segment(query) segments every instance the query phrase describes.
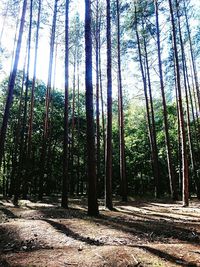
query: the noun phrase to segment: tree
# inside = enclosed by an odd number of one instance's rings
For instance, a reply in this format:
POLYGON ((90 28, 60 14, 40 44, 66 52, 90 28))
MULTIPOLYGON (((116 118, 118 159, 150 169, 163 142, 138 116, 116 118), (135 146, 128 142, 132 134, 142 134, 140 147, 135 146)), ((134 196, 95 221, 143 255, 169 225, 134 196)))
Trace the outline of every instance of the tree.
POLYGON ((105 205, 108 209, 112 209, 113 208, 112 199, 112 61, 111 56, 112 58, 111 51, 111 27, 110 6, 110 0, 107 0, 107 9, 106 7, 107 15, 107 27, 106 31, 107 45, 107 126, 106 147, 106 159, 105 157, 106 163, 106 170, 105 189, 105 205))
POLYGON ((54 4, 54 8, 52 25, 50 43, 49 59, 48 74, 47 88, 46 92, 45 105, 45 118, 44 123, 43 142, 41 154, 41 160, 42 164, 41 169, 41 174, 39 182, 40 186, 39 187, 39 198, 42 199, 43 195, 43 187, 46 163, 47 141, 48 143, 49 133, 49 114, 50 108, 51 92, 52 80, 53 60, 54 55, 55 37, 56 28, 58 3, 59 0, 55 0, 54 4))
POLYGON ((69 96, 68 98, 69 84, 69 38, 68 33, 69 35, 69 25, 68 27, 69 21, 69 0, 66 0, 65 7, 65 57, 65 98, 64 119, 64 132, 63 153, 63 172, 62 193, 62 202, 61 204, 63 208, 67 208, 68 206, 68 182, 69 184, 68 177, 68 126, 69 128, 68 119, 68 102, 69 96))
POLYGON ((169 0, 170 13, 172 28, 172 32, 174 55, 175 59, 176 73, 177 88, 178 94, 178 104, 180 123, 180 131, 181 139, 182 159, 182 168, 183 186, 183 190, 182 195, 183 199, 183 203, 184 207, 189 205, 189 201, 188 180, 189 179, 188 174, 188 162, 187 157, 186 138, 184 122, 184 116, 182 98, 181 84, 180 77, 179 57, 177 47, 177 38, 175 24, 173 9, 172 2, 173 1, 169 0))
POLYGON ((165 93, 163 76, 162 63, 161 53, 160 40, 160 31, 159 20, 158 5, 158 1, 156 0, 154 1, 155 5, 156 27, 157 44, 158 58, 159 73, 160 79, 160 85, 162 98, 163 114, 164 119, 165 135, 166 150, 167 154, 168 170, 170 185, 170 189, 172 198, 175 200, 178 198, 176 184, 175 180, 174 169, 172 161, 172 156, 170 140, 169 131, 168 121, 167 114, 167 110, 165 93))
POLYGON ((94 216, 98 214, 97 191, 97 187, 96 164, 96 156, 95 145, 94 122, 93 99, 93 94, 92 71, 92 47, 91 24, 91 0, 85 0, 85 52, 86 56, 85 61, 85 67, 86 71, 85 75, 86 91, 86 107, 87 129, 87 149, 88 181, 88 215, 94 216))
POLYGON ((18 66, 19 59, 22 41, 23 32, 24 28, 25 19, 27 4, 27 0, 24 0, 23 3, 21 19, 18 37, 17 45, 16 47, 15 56, 13 68, 9 79, 8 88, 8 94, 5 107, 2 125, 1 127, 0 138, 0 166, 1 166, 4 150, 4 148, 6 133, 8 123, 10 108, 12 103, 14 86, 15 86, 15 82, 18 66))
POLYGON ((121 64, 121 49, 120 30, 120 6, 119 0, 116 0, 117 8, 117 45, 118 65, 118 101, 119 109, 118 107, 119 113, 119 128, 120 148, 120 172, 121 188, 121 192, 122 200, 126 202, 127 200, 127 185, 125 159, 125 150, 124 131, 124 120, 123 101, 122 83, 121 64))

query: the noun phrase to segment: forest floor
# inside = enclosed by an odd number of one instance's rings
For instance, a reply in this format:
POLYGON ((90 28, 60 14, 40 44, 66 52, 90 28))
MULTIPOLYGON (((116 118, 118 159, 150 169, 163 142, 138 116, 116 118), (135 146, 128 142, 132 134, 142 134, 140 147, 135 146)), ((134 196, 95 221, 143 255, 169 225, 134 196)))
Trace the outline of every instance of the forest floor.
POLYGON ((26 267, 31 266, 53 267, 68 266, 108 267, 143 266, 200 266, 200 202, 195 201, 191 201, 189 208, 182 208, 181 202, 171 203, 167 203, 154 201, 134 200, 125 204, 115 200, 115 211, 106 210, 103 206, 100 206, 100 216, 93 218, 87 216, 86 207, 86 202, 83 198, 82 201, 74 199, 70 201, 70 210, 65 210, 60 208, 57 201, 34 202, 28 201, 20 201, 20 208, 14 207, 11 201, 0 199, 0 266, 22 266, 26 267))

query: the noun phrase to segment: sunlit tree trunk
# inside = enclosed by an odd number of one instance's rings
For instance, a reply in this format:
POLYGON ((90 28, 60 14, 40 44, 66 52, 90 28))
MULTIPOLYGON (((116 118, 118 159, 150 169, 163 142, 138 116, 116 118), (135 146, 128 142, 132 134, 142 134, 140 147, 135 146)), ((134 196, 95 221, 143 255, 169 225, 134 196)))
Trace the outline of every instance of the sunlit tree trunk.
POLYGON ((121 65, 121 48, 120 29, 120 5, 119 0, 116 1, 117 7, 117 46, 118 66, 118 104, 119 128, 120 149, 120 172, 121 190, 121 194, 122 200, 126 202, 128 200, 127 193, 128 187, 127 182, 125 160, 125 149, 124 130, 124 119, 123 100, 122 84, 121 65))

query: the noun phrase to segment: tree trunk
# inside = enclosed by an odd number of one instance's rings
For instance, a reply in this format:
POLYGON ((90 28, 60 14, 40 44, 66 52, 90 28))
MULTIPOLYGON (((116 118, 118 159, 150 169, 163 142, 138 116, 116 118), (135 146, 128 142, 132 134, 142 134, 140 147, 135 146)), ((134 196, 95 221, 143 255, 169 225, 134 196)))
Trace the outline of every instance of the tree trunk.
MULTIPOLYGON (((100 185, 100 146, 100 122, 99 113, 100 115, 99 108, 99 44, 99 21, 99 1, 97 0, 96 9, 97 9, 96 16, 96 23, 95 42, 95 48, 96 62, 95 60, 96 68, 96 138, 97 156, 97 177, 98 185, 100 185)), ((101 188, 100 186, 98 187, 101 188)))
POLYGON ((179 199, 178 198, 178 195, 176 185, 175 177, 174 172, 174 168, 172 162, 172 156, 170 140, 169 134, 169 130, 167 112, 167 107, 166 103, 165 94, 164 83, 163 78, 162 61, 161 57, 160 38, 160 31, 159 22, 158 5, 158 1, 156 0, 154 0, 155 5, 156 25, 157 43, 158 57, 159 71, 160 79, 160 83, 162 98, 163 112, 164 120, 165 134, 165 138, 167 155, 168 169, 170 185, 171 197, 175 200, 179 199))
POLYGON ((22 39, 24 27, 26 10, 27 6, 27 0, 24 0, 23 4, 21 20, 20 25, 18 39, 15 54, 15 56, 13 68, 9 79, 8 88, 8 94, 5 107, 2 125, 1 127, 0 138, 0 166, 1 166, 4 149, 5 140, 7 128, 9 118, 10 108, 12 103, 14 86, 15 86, 15 80, 16 78, 18 65, 20 52, 21 48, 22 39))
POLYGON ((188 173, 187 148, 186 150, 186 137, 184 123, 184 117, 182 100, 181 83, 180 78, 180 74, 179 59, 177 47, 176 33, 174 17, 173 10, 172 2, 173 1, 169 0, 170 14, 172 27, 173 39, 173 44, 175 60, 176 72, 177 86, 178 94, 179 110, 180 124, 182 151, 182 165, 183 185, 183 205, 188 207, 189 203, 189 199, 188 180, 189 180, 188 173))
POLYGON ((31 152, 32 138, 33 120, 34 103, 35 85, 36 81, 37 65, 38 50, 39 36, 40 23, 41 7, 41 0, 39 0, 38 12, 37 25, 36 34, 35 47, 34 64, 34 69, 32 82, 31 95, 31 99, 30 112, 29 119, 28 136, 28 144, 27 153, 27 157, 30 161, 31 157, 31 152))
POLYGON ((107 126, 106 147, 106 166, 105 197, 105 206, 109 209, 113 209, 112 198, 112 61, 111 56, 112 58, 111 51, 111 21, 110 4, 110 0, 107 0, 107 31, 106 35, 107 41, 107 126))
POLYGON ((41 172, 39 184, 39 199, 41 200, 43 196, 43 191, 44 175, 46 176, 45 172, 46 170, 46 161, 47 145, 49 134, 49 115, 50 107, 51 93, 51 89, 53 65, 54 50, 55 42, 56 23, 57 19, 57 13, 58 1, 60 0, 55 0, 54 5, 54 10, 52 26, 51 32, 50 47, 49 59, 48 76, 47 88, 46 92, 45 107, 45 117, 44 126, 43 141, 41 155, 41 172))
POLYGON ((119 125, 119 129, 120 149, 120 173, 121 189, 121 193, 122 201, 123 201, 127 202, 128 198, 127 194, 128 188, 127 180, 126 176, 125 155, 125 150, 124 129, 124 120, 123 99, 122 85, 121 64, 121 50, 120 29, 120 5, 119 0, 116 0, 117 8, 117 46, 118 66, 118 109, 119 125))
POLYGON ((62 199, 61 206, 64 208, 68 208, 68 189, 69 185, 68 166, 68 124, 69 126, 68 119, 68 112, 69 92, 69 0, 66 0, 65 7, 65 97, 64 118, 64 132, 63 153, 63 170, 62 191, 62 199))
POLYGON ((93 99, 93 94, 92 71, 92 47, 91 24, 91 0, 85 0, 85 56, 86 54, 85 63, 86 73, 85 77, 86 89, 86 108, 87 130, 87 145, 88 167, 88 215, 94 216, 98 214, 97 191, 97 187, 96 164, 96 158, 95 143, 94 122, 93 99))

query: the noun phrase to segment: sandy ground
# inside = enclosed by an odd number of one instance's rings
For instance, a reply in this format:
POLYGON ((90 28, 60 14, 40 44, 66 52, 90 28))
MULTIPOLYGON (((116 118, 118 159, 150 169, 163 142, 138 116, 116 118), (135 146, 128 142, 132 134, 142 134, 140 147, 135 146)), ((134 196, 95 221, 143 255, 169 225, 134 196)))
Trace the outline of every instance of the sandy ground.
POLYGON ((20 201, 20 208, 14 207, 11 201, 0 200, 0 266, 46 266, 50 267, 71 266, 88 266, 93 267, 100 266, 105 267, 110 266, 114 267, 133 266, 200 266, 200 203, 196 201, 192 201, 189 208, 183 208, 179 202, 166 204, 161 202, 147 201, 132 201, 126 204, 116 201, 115 205, 116 211, 111 211, 105 210, 103 206, 100 207, 100 216, 93 218, 87 216, 85 201, 73 199, 69 210, 65 210, 60 208, 56 201, 47 201, 44 203, 36 203, 29 201, 20 201))

